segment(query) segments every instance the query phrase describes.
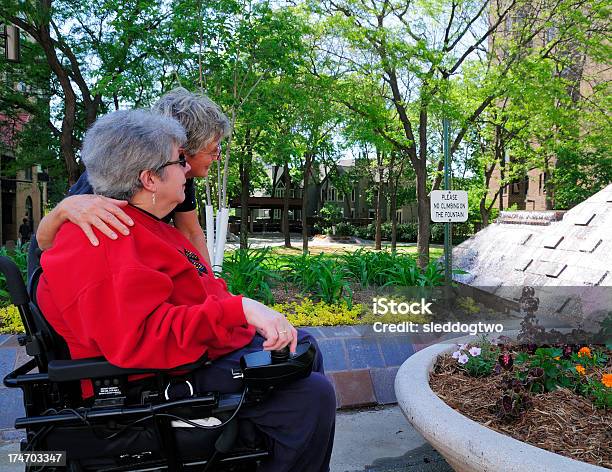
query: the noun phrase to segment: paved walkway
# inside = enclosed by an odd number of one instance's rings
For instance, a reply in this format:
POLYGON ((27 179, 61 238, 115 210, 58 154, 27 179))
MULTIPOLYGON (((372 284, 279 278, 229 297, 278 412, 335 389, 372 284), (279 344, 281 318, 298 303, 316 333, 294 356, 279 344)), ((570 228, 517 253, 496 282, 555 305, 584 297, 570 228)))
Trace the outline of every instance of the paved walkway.
MULTIPOLYGON (((432 449, 418 433, 408 424, 397 405, 357 411, 338 411, 334 448, 330 472, 449 472, 453 470, 436 451, 432 449)), ((0 471, 12 472, 23 471, 23 467, 8 463, 8 454, 18 452, 18 442, 0 442, 0 471)))

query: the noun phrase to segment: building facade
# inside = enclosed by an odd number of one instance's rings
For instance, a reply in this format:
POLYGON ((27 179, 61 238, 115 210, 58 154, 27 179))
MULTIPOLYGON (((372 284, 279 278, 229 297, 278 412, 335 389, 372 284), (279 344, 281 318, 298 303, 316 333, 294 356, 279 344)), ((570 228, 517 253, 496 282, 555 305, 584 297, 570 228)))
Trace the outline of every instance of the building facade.
MULTIPOLYGON (((30 116, 25 113, 19 113, 9 116, 0 112, 0 244, 5 244, 10 241, 16 242, 20 239, 19 229, 25 220, 31 231, 35 231, 43 216, 47 201, 47 174, 43 172, 41 167, 36 165, 20 169, 17 161, 19 151, 16 144, 18 135, 27 124, 30 116)), ((21 34, 15 26, 0 24, 0 51, 3 55, 4 60, 15 63, 20 61, 21 34)), ((6 84, 18 91, 21 84, 6 84)), ((4 76, 1 80, 7 80, 4 76)))

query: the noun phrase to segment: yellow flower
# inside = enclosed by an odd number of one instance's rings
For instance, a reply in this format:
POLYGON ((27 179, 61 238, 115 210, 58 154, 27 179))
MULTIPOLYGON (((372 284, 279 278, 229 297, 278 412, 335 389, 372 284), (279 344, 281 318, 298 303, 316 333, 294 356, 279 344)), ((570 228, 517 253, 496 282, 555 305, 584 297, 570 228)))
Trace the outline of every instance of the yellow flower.
POLYGON ((560 360, 560 356, 556 356, 555 358, 554 356, 554 360, 560 360))
POLYGON ((602 379, 602 383, 607 387, 612 388, 612 374, 603 374, 602 379))
POLYGON ((588 356, 589 358, 592 357, 591 352, 591 350, 587 347, 583 347, 579 350, 578 355, 578 357, 588 356))
POLYGON ((585 373, 585 368, 581 365, 576 365, 575 368, 577 372, 581 375, 584 375, 585 373))

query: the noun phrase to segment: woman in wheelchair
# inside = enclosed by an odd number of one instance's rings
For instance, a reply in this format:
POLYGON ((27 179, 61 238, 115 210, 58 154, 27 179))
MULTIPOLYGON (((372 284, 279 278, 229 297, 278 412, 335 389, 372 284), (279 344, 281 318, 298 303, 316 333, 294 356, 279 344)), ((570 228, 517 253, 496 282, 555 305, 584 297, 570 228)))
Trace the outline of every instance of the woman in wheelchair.
MULTIPOLYGON (((103 357, 116 367, 168 369, 193 362, 205 356, 213 363, 194 372, 196 393, 240 391, 243 382, 231 374, 245 353, 262 350, 278 350, 288 345, 292 353, 300 341, 316 342, 306 332, 298 331, 279 313, 252 299, 229 293, 223 280, 214 276, 211 268, 194 247, 179 231, 161 220, 185 198, 185 176, 190 168, 181 149, 186 139, 184 130, 176 120, 146 111, 116 111, 99 119, 84 136, 81 156, 96 194, 130 202, 124 210, 135 223, 129 235, 113 239, 99 237, 99 246, 92 246, 83 231, 73 223, 64 223, 57 234, 52 247, 43 253, 41 260, 43 271, 37 291, 38 303, 47 320, 67 344, 73 359, 103 357)), ((311 375, 276 389, 261 402, 243 406, 238 416, 249 421, 266 436, 272 454, 260 466, 260 471, 328 471, 333 441, 336 403, 333 387, 324 375, 321 356, 317 354, 311 375)), ((83 397, 92 397, 93 390, 91 383, 82 383, 83 397)))

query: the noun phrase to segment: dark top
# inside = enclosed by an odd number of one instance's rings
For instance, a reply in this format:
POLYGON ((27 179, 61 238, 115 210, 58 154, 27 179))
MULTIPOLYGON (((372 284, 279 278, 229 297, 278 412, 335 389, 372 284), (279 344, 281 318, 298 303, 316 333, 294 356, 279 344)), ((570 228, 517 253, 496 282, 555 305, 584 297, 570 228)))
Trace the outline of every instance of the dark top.
MULTIPOLYGON (((192 177, 186 180, 185 191, 185 200, 175 207, 173 211, 162 220, 167 222, 171 220, 175 212, 188 212, 196 209, 196 204, 195 185, 192 177)), ((74 195, 93 194, 94 192, 92 187, 88 180, 87 171, 85 171, 74 185, 70 188, 68 193, 70 196, 74 195)))
POLYGON ((29 223, 24 223, 20 225, 19 229, 19 233, 22 239, 29 239, 31 234, 31 228, 29 223))

